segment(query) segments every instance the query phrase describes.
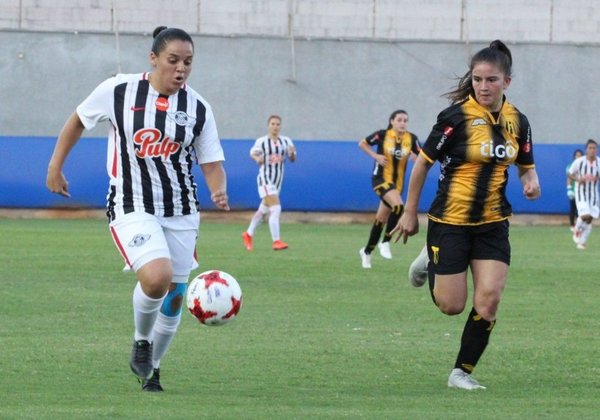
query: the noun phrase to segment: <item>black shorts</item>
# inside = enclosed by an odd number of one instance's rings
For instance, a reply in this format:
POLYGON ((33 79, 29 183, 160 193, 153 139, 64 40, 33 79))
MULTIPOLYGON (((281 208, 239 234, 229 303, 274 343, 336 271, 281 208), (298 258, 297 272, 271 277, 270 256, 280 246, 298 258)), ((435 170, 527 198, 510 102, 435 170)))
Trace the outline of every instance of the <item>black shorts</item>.
POLYGON ((429 220, 427 235, 427 246, 430 262, 430 266, 435 274, 456 274, 466 271, 471 260, 494 260, 503 262, 510 265, 509 220, 474 226, 463 226, 441 223, 429 220))
POLYGON ((390 204, 386 202, 383 198, 387 192, 397 189, 395 183, 386 182, 381 178, 377 178, 373 177, 372 180, 373 191, 374 191, 383 203, 385 205, 390 208, 391 208, 390 204))

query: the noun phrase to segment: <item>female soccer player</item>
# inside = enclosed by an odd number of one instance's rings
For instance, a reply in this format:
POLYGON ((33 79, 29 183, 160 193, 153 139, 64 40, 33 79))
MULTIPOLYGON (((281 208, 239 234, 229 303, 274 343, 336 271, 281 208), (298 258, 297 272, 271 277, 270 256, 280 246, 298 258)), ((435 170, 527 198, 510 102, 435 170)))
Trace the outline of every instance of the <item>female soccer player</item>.
POLYGON ((378 208, 366 246, 358 250, 363 268, 371 268, 371 253, 379 241, 384 227, 387 222, 386 231, 382 240, 378 247, 382 257, 388 259, 392 258, 389 241, 391 237, 390 232, 396 225, 403 211, 402 193, 407 163, 410 156, 416 156, 420 149, 417 136, 407 131, 408 125, 408 113, 403 110, 396 110, 389 117, 387 129, 377 131, 359 141, 359 147, 375 161, 374 169, 372 173, 372 181, 373 189, 380 200, 378 208), (376 153, 371 149, 376 145, 376 153))
POLYGON ((474 379, 471 374, 488 343, 489 337, 496 322, 496 313, 506 281, 510 262, 509 222, 512 210, 505 194, 509 164, 517 164, 524 195, 528 199, 537 199, 540 195, 540 186, 533 159, 531 132, 528 120, 518 109, 506 100, 504 93, 511 81, 512 56, 510 51, 502 41, 496 40, 473 56, 468 71, 461 79, 456 89, 448 94, 452 105, 441 112, 416 162, 411 174, 405 211, 394 231, 405 240, 418 232, 417 208, 428 170, 436 160, 440 161, 441 167, 437 194, 428 212, 427 251, 421 259, 423 270, 428 262, 430 284, 433 300, 441 311, 449 316, 463 313, 468 296, 467 271, 470 266, 473 280, 473 305, 464 328, 457 358, 448 380, 448 386, 469 390, 485 388, 474 379))
POLYGON ((250 156, 259 166, 257 181, 258 192, 261 202, 246 231, 242 233, 243 244, 249 252, 253 249, 253 237, 256 229, 260 224, 265 215, 269 214, 269 226, 272 239, 272 250, 283 250, 288 248, 288 244, 280 240, 280 223, 281 205, 279 196, 284 176, 284 164, 287 157, 293 163, 296 159, 296 150, 290 138, 279 134, 281 129, 281 116, 271 115, 268 119, 268 134, 257 139, 250 151, 250 156))
POLYGON ((586 144, 586 150, 585 155, 580 157, 573 162, 569 170, 569 175, 572 180, 576 182, 575 191, 575 198, 578 215, 573 234, 573 239, 578 249, 585 250, 587 241, 591 233, 592 227, 592 220, 600 216, 600 198, 598 195, 598 185, 600 178, 600 158, 597 157, 597 143, 594 139, 589 139, 586 144))
POLYGON ((174 336, 180 321, 182 304, 193 259, 199 224, 199 204, 196 197, 196 188, 192 175, 192 165, 194 160, 200 165, 215 205, 222 210, 229 210, 225 173, 222 164, 224 157, 211 107, 200 95, 185 84, 191 72, 195 46, 189 34, 178 28, 157 27, 154 32, 154 41, 149 55, 152 72, 137 74, 118 74, 97 86, 68 119, 59 135, 48 169, 47 187, 53 192, 70 198, 68 183, 62 172, 65 160, 85 129, 91 129, 100 122, 109 121, 107 164, 109 183, 107 210, 111 235, 123 258, 134 269, 138 281, 133 292, 134 333, 130 367, 140 380, 144 391, 162 391, 159 376, 159 365, 174 336))

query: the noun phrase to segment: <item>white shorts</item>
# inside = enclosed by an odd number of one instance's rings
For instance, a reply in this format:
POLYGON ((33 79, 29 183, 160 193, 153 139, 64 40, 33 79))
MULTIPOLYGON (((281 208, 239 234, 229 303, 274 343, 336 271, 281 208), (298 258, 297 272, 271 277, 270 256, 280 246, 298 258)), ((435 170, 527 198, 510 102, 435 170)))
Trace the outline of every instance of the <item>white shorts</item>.
POLYGON ((279 190, 275 185, 271 184, 266 184, 262 185, 258 185, 258 189, 259 197, 262 199, 266 197, 267 196, 275 195, 279 195, 279 190))
POLYGON ((167 258, 171 260, 174 278, 187 279, 193 265, 200 218, 198 213, 184 216, 160 217, 141 212, 135 212, 119 216, 108 225, 114 242, 125 261, 129 265, 136 271, 146 263, 159 258, 167 258))
POLYGON ((579 216, 580 215, 591 215, 593 219, 594 218, 598 218, 600 215, 600 208, 597 206, 589 205, 591 204, 587 201, 583 201, 585 200, 580 201, 576 200, 576 204, 579 216))

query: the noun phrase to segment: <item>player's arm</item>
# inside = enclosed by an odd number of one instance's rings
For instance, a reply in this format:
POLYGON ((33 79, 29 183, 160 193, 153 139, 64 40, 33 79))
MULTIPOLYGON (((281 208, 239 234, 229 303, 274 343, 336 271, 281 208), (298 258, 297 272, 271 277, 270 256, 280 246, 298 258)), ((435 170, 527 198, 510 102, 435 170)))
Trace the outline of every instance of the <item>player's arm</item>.
POLYGON ((364 138, 360 140, 358 144, 360 149, 363 151, 378 163, 379 165, 384 166, 386 165, 386 159, 384 155, 381 155, 374 152, 373 151, 370 144, 367 140, 368 139, 364 138))
POLYGON ((59 194, 66 197, 70 197, 68 190, 68 183, 62 171, 63 167, 68 155, 83 133, 84 127, 76 111, 66 121, 57 139, 53 154, 49 162, 46 183, 47 187, 51 192, 59 194))
POLYGON ((518 166, 518 174, 523 187, 523 192, 526 198, 530 200, 534 200, 540 197, 541 193, 541 190, 537 173, 534 167, 524 167, 518 166))
POLYGON ((258 165, 262 165, 264 162, 264 154, 260 146, 260 144, 258 140, 251 149, 250 152, 250 156, 258 165))
POLYGON ((203 173, 206 183, 211 194, 211 199, 217 207, 223 210, 230 210, 228 202, 226 173, 221 161, 217 161, 199 164, 203 173))
POLYGON ((395 228, 390 232, 391 236, 398 232, 398 236, 395 241, 397 242, 402 236, 404 244, 407 242, 408 236, 412 236, 418 233, 419 228, 418 223, 418 206, 423 187, 429 170, 433 163, 426 159, 424 154, 420 153, 417 157, 410 178, 409 182, 407 200, 404 207, 404 211, 395 228))
POLYGON ((291 144, 288 148, 288 157, 290 161, 291 162, 295 162, 297 155, 297 153, 295 147, 292 145, 291 144))

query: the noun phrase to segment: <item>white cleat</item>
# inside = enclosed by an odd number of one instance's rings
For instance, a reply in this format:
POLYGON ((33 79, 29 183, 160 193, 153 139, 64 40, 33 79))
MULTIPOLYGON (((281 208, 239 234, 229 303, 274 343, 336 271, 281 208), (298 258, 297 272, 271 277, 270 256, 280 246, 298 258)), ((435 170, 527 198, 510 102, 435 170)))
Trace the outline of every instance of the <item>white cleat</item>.
POLYGON ((383 242, 379 244, 378 245, 380 255, 385 259, 392 259, 392 257, 389 240, 388 242, 383 242))
POLYGON ((359 254, 361 258, 362 268, 369 269, 371 268, 371 255, 364 252, 364 250, 366 249, 362 248, 359 250, 359 254))
POLYGON ((584 244, 582 244, 578 243, 576 247, 576 248, 580 250, 584 250, 586 249, 586 245, 584 244))
POLYGON ((429 260, 428 256, 427 247, 425 246, 416 258, 411 264, 409 268, 408 275, 409 282, 412 286, 417 287, 423 286, 428 279, 428 266, 429 260))
POLYGON ((482 389, 486 389, 486 387, 481 385, 469 374, 460 369, 456 368, 452 370, 448 380, 448 387, 452 388, 456 388, 469 390, 482 389))

